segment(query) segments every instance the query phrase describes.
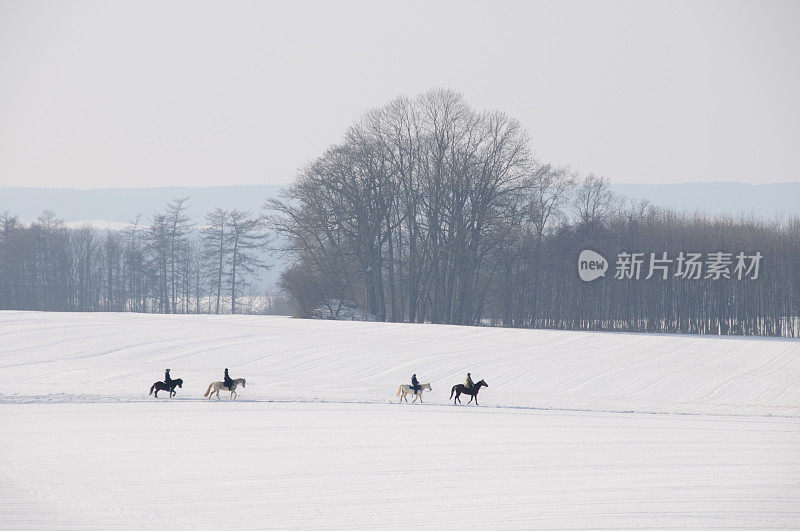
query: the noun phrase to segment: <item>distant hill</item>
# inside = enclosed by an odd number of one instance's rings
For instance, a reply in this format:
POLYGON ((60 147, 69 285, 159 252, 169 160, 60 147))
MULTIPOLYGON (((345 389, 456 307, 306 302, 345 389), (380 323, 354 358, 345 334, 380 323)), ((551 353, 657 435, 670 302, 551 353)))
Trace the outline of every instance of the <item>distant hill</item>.
MULTIPOLYGON (((97 228, 114 228, 135 218, 138 213, 143 214, 142 222, 148 223, 154 213, 161 211, 169 201, 176 198, 189 197, 189 214, 195 222, 201 223, 205 214, 216 207, 235 208, 258 213, 267 198, 277 196, 282 186, 228 186, 201 188, 173 187, 134 189, 104 189, 86 190, 0 187, 0 212, 7 210, 25 222, 33 221, 46 209, 51 210, 60 218, 71 224, 92 220, 97 228)), ((782 215, 800 215, 800 182, 756 185, 733 182, 714 183, 650 184, 611 184, 613 191, 633 199, 645 199, 658 206, 693 212, 703 212, 709 215, 749 215, 769 219, 782 215)))
POLYGON ((700 212, 709 215, 749 215, 764 219, 773 219, 779 216, 800 215, 800 182, 792 183, 781 183, 754 185, 736 182, 716 182, 710 183, 653 184, 612 184, 611 188, 616 192, 631 199, 646 199, 655 205, 681 211, 700 212))
POLYGON ((196 222, 201 222, 206 213, 217 207, 228 209, 236 208, 253 212, 259 212, 266 199, 277 195, 282 186, 256 186, 186 187, 174 187, 131 189, 98 189, 88 190, 6 187, 0 187, 0 212, 7 210, 25 222, 34 221, 45 210, 51 210, 60 218, 69 223, 91 220, 97 221, 98 228, 131 221, 139 214, 143 215, 142 222, 149 222, 153 214, 164 210, 165 205, 172 199, 190 197, 188 215, 196 222))

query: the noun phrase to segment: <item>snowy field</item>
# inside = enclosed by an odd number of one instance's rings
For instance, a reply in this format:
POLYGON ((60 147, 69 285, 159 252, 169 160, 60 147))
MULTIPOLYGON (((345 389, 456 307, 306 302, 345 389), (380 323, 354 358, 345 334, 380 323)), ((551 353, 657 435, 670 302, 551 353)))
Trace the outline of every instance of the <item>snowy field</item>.
POLYGON ((595 333, 299 320, 256 316, 179 316, 0 312, 0 529, 181 528, 404 528, 454 529, 474 526, 496 529, 591 528, 800 528, 800 342, 793 340, 595 333), (248 379, 238 401, 207 401, 202 394, 227 366, 234 377, 248 379), (453 406, 447 395, 468 371, 490 385, 479 393, 480 406, 453 406), (434 387, 421 404, 398 404, 394 392, 414 373, 434 387), (148 389, 168 368, 185 382, 176 399, 148 397, 148 389))

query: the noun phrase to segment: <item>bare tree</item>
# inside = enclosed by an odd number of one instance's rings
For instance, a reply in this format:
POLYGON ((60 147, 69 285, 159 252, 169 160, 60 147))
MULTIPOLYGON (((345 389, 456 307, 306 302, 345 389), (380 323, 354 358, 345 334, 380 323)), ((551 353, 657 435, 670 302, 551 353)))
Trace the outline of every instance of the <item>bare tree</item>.
POLYGON ((597 229, 602 226, 617 209, 619 205, 619 199, 610 189, 608 179, 589 173, 580 183, 575 190, 574 205, 579 228, 587 238, 591 238, 597 229))
POLYGON ((187 235, 192 231, 192 224, 186 213, 188 197, 185 198, 172 200, 167 206, 164 216, 164 221, 168 234, 169 287, 170 287, 171 303, 172 312, 175 313, 177 309, 177 296, 179 292, 177 275, 179 274, 179 257, 188 244, 187 235))
POLYGON ((206 215, 206 226, 202 228, 203 254, 208 276, 211 281, 211 291, 215 296, 215 313, 219 315, 223 282, 223 278, 226 274, 227 258, 231 247, 229 235, 230 231, 228 224, 228 214, 224 209, 216 208, 206 215))
POLYGON ((233 210, 228 212, 230 231, 230 258, 227 283, 231 298, 231 313, 236 313, 236 306, 237 296, 247 287, 248 277, 267 267, 263 260, 260 252, 264 250, 268 243, 268 236, 264 230, 264 222, 262 218, 252 215, 249 211, 233 210))
POLYGON ((146 253, 148 261, 148 267, 152 273, 155 293, 154 297, 157 301, 159 313, 173 313, 171 305, 170 286, 171 231, 169 223, 164 214, 158 214, 153 217, 147 237, 146 253))
POLYGON ((17 249, 18 234, 20 230, 20 225, 16 216, 12 216, 7 210, 0 214, 0 309, 9 309, 18 307, 17 288, 21 282, 18 268, 22 261, 20 254, 17 249))

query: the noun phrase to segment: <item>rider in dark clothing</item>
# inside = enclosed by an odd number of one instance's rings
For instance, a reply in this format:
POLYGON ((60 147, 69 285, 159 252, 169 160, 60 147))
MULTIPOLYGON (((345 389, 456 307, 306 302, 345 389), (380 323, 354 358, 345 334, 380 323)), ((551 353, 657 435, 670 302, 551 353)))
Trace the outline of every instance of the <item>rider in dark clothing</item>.
POLYGON ((226 367, 224 374, 224 386, 229 389, 232 389, 233 384, 233 380, 230 378, 229 373, 227 368, 226 367))
POLYGON ((167 386, 171 385, 172 380, 170 376, 170 369, 166 369, 165 372, 164 382, 167 386))
POLYGON ((421 388, 417 379, 416 374, 413 374, 411 380, 411 387, 415 392, 420 390, 421 388))

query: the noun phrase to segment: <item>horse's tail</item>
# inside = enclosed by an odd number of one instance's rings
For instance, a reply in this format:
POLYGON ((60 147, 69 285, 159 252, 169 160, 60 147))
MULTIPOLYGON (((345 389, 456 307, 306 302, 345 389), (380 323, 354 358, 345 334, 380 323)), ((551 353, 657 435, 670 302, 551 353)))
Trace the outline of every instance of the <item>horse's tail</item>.
POLYGON ((206 392, 203 396, 206 397, 208 396, 210 392, 212 387, 214 384, 214 382, 210 383, 206 392))
POLYGON ((151 386, 150 391, 150 393, 148 394, 152 395, 154 391, 156 385, 155 383, 151 386))
POLYGON ((398 387, 398 390, 396 396, 400 396, 402 392, 402 385, 398 387))
POLYGON ((458 385, 454 385, 451 390, 450 397, 451 398, 452 398, 457 386, 458 385))

